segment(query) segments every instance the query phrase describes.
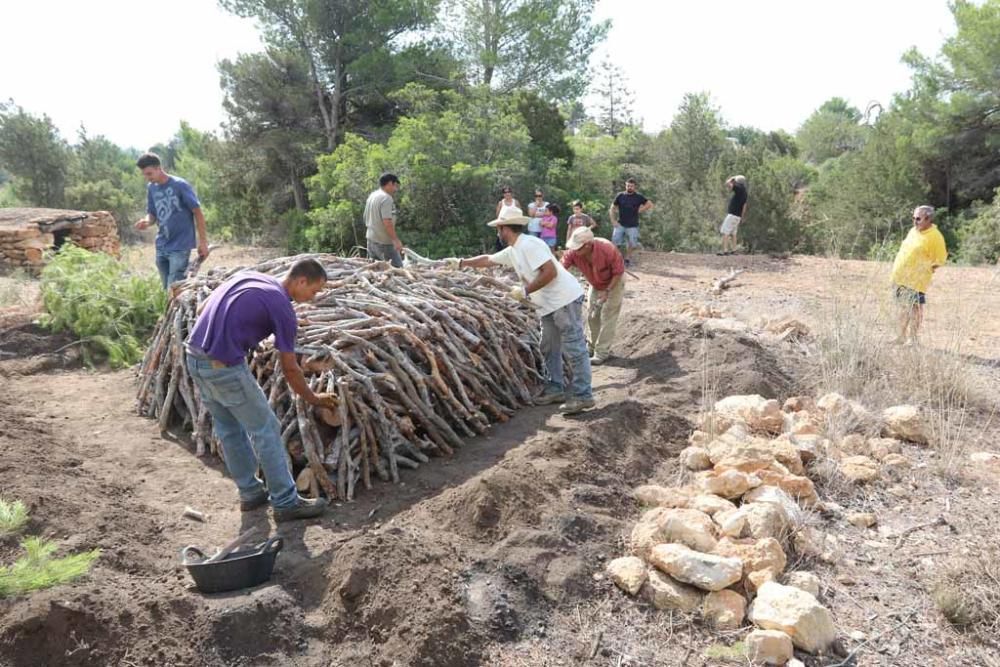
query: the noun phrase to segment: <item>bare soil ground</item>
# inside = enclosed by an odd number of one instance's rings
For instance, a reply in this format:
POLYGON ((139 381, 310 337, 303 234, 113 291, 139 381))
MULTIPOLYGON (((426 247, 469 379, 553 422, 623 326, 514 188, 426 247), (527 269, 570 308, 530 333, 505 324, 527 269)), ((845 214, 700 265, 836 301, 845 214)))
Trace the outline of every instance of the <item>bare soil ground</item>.
MULTIPOLYGON (((714 633, 689 619, 654 610, 621 594, 602 574, 607 560, 623 554, 630 527, 642 510, 629 494, 637 484, 684 480, 676 459, 693 427, 691 419, 711 396, 746 393, 783 398, 812 383, 810 362, 801 346, 740 332, 708 331, 672 316, 681 303, 708 303, 708 284, 733 265, 747 270, 714 305, 748 322, 790 314, 821 327, 830 301, 843 296, 848 307, 865 308, 867 291, 887 292, 884 266, 810 258, 715 257, 644 253, 630 284, 614 360, 594 370, 597 410, 567 419, 548 406, 526 409, 447 458, 408 472, 400 485, 380 484, 320 519, 276 528, 266 510, 240 514, 234 487, 217 460, 197 460, 185 439, 161 438, 155 423, 133 414, 134 374, 85 369, 72 359, 47 359, 69 342, 26 324, 26 312, 0 328, 0 496, 23 499, 32 512, 28 531, 57 540, 63 553, 99 547, 104 551, 91 575, 75 584, 0 602, 0 665, 429 665, 726 665, 725 648, 745 633, 714 633), (247 592, 208 596, 193 591, 177 555, 184 545, 222 545, 250 526, 286 539, 272 582, 247 592), (208 514, 204 524, 180 517, 186 504, 208 514)), ((818 573, 843 638, 844 655, 805 659, 809 665, 998 665, 997 648, 952 628, 936 609, 930 594, 939 572, 952 558, 976 558, 998 532, 1000 466, 962 464, 944 469, 933 449, 911 447, 904 453, 916 463, 912 473, 858 491, 830 481, 820 496, 879 515, 878 529, 862 530, 835 518, 829 525, 846 547, 839 564, 795 563, 818 573), (948 523, 898 537, 901 532, 940 514, 948 523)), ((990 268, 947 268, 937 278, 930 298, 925 345, 962 336, 970 365, 993 388, 1000 324, 990 268)), ((969 408, 970 451, 997 449, 991 405, 969 408)), ((0 541, 0 562, 9 563, 18 555, 16 539, 0 541)))

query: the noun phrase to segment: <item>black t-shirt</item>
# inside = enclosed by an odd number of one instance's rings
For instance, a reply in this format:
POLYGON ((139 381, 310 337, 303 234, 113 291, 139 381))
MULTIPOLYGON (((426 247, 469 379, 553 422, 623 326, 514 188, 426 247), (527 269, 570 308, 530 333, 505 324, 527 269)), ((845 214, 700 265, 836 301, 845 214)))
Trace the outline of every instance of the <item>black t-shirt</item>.
POLYGON ((745 186, 737 183, 733 186, 732 195, 728 207, 727 213, 742 218, 743 208, 747 201, 748 195, 745 186))
POLYGON ((648 201, 643 195, 637 192, 630 194, 626 192, 620 192, 615 198, 614 203, 618 208, 619 212, 618 221, 621 226, 630 228, 639 226, 639 208, 648 201))

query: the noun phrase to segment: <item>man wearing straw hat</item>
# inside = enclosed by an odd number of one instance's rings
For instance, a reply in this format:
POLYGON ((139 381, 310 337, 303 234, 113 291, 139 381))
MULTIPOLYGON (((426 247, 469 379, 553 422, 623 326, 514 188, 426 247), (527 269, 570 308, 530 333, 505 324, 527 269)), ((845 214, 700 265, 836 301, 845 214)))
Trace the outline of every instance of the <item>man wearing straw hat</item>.
POLYGON ((547 388, 534 400, 538 404, 561 403, 559 410, 564 414, 575 414, 595 406, 592 394, 590 357, 588 353, 582 316, 583 291, 579 283, 554 257, 544 241, 525 232, 530 219, 522 215, 492 220, 487 226, 495 229, 506 247, 497 253, 469 258, 449 258, 444 261, 451 268, 484 268, 495 265, 513 268, 521 282, 510 291, 510 296, 519 301, 529 302, 536 308, 542 324, 541 350, 544 356, 548 374, 547 388), (571 395, 567 398, 563 382, 563 353, 568 357, 572 372, 571 395))
POLYGON ((624 294, 624 260, 611 241, 595 237, 591 229, 583 227, 574 231, 567 244, 567 250, 562 257, 562 264, 566 269, 575 268, 582 272, 590 286, 587 297, 587 325, 589 344, 594 352, 590 360, 592 365, 599 365, 608 359, 615 334, 624 294))

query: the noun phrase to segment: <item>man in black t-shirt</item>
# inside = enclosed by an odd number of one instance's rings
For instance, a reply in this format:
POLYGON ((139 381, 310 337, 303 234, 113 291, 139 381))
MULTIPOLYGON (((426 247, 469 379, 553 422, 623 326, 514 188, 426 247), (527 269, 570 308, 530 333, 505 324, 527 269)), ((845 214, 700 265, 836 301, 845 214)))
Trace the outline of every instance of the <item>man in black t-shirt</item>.
POLYGON ((738 228, 744 217, 748 208, 748 197, 745 177, 741 175, 730 177, 726 182, 726 186, 732 193, 727 210, 727 214, 719 230, 722 235, 722 250, 717 255, 730 255, 735 253, 738 228))
POLYGON ((631 256, 633 249, 639 245, 638 235, 639 219, 639 214, 653 208, 653 203, 640 193, 636 192, 636 182, 634 178, 629 178, 626 182, 624 192, 618 193, 610 207, 609 213, 613 224, 612 243, 618 247, 625 246, 625 267, 631 266, 631 256))

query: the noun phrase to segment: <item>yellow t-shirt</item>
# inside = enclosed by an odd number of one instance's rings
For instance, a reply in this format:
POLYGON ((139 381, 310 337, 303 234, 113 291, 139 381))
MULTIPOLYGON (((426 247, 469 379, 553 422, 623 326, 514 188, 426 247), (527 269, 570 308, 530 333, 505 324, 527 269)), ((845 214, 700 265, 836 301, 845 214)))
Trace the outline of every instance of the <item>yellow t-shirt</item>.
POLYGON ((931 282, 933 273, 932 267, 943 265, 948 257, 944 238, 936 226, 932 224, 929 228, 921 232, 914 227, 909 232, 896 255, 892 269, 891 280, 897 285, 905 286, 918 292, 926 292, 931 282))

